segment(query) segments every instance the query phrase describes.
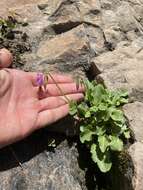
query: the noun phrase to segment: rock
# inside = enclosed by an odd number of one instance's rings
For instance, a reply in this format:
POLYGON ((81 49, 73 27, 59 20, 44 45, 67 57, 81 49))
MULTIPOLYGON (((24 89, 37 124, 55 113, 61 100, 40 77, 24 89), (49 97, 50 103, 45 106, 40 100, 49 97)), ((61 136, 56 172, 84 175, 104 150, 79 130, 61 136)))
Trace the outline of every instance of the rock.
POLYGON ((64 1, 64 0, 60 2, 58 1, 48 1, 47 5, 44 6, 44 11, 43 9, 44 14, 48 15, 48 21, 51 23, 50 26, 54 31, 56 34, 60 34, 68 31, 78 26, 83 23, 87 25, 87 31, 86 31, 88 36, 93 39, 91 43, 93 43, 91 45, 94 50, 92 51, 96 51, 97 54, 98 52, 98 48, 104 40, 103 38, 103 34, 102 29, 97 25, 101 25, 100 11, 101 9, 99 1, 95 0, 89 1, 64 1), (101 39, 101 42, 98 41, 101 39))
POLYGON ((49 22, 47 22, 47 16, 43 15, 43 14, 36 3, 35 1, 35 4, 29 4, 13 7, 10 10, 10 11, 15 13, 15 17, 17 21, 23 23, 24 27, 19 26, 18 28, 27 34, 31 42, 33 50, 35 46, 37 46, 41 40, 42 37, 42 39, 44 38, 44 34, 50 33, 49 35, 52 33, 54 33, 50 27, 49 26, 49 22))
POLYGON ((134 167, 134 176, 132 180, 133 188, 135 190, 142 190, 143 182, 143 169, 142 171, 143 165, 142 167, 143 163, 143 143, 139 142, 136 142, 136 143, 132 145, 129 149, 129 153, 133 161, 134 167))
POLYGON ((134 30, 137 30, 139 26, 138 22, 137 22, 135 17, 135 13, 131 6, 130 6, 128 2, 122 2, 121 6, 118 7, 117 14, 118 21, 121 31, 126 32, 134 30))
POLYGON ((85 39, 86 37, 84 33, 84 29, 83 25, 80 26, 76 28, 71 31, 57 36, 58 37, 52 38, 52 39, 45 42, 44 43, 42 42, 40 47, 39 48, 37 53, 38 57, 42 58, 47 57, 55 57, 55 60, 58 56, 59 57, 65 53, 65 52, 70 50, 73 51, 75 50, 76 53, 77 49, 82 49, 87 42, 87 39, 85 39), (76 43, 77 41, 77 45, 76 43))
MULTIPOLYGON (((131 156, 135 170, 135 174, 133 180, 130 175, 131 187, 133 184, 135 190, 140 190, 142 187, 142 154, 143 150, 142 143, 142 122, 143 80, 143 66, 142 62, 143 58, 143 0, 123 0, 121 1, 113 0, 37 0, 0 0, 0 16, 6 17, 9 13, 9 9, 14 12, 18 20, 28 22, 28 26, 17 28, 28 34, 28 43, 32 45, 31 52, 23 53, 22 60, 27 63, 21 68, 27 71, 40 71, 69 72, 74 75, 83 76, 87 74, 90 79, 96 78, 98 82, 103 82, 110 89, 116 89, 123 88, 128 90, 131 98, 135 102, 125 105, 123 109, 128 120, 136 141, 138 141, 129 148, 129 155, 131 156)), ((0 179, 1 189, 19 189, 21 190, 32 189, 70 190, 74 189, 76 190, 87 189, 85 179, 85 171, 81 170, 77 160, 78 158, 78 151, 74 144, 69 148, 66 141, 60 142, 54 153, 47 150, 48 140, 49 136, 44 137, 39 131, 35 142, 32 135, 28 142, 19 143, 14 146, 16 153, 26 168, 22 171, 19 167, 13 166, 9 167, 9 159, 13 156, 10 154, 6 155, 2 152, 0 159, 0 179), (37 150, 38 148, 38 152, 34 153, 37 150)), ((71 122, 66 119, 58 123, 58 127, 51 127, 52 130, 70 135, 78 134, 71 127, 71 122)), ((121 190, 131 189, 129 184, 121 184, 121 190)), ((118 180, 118 185, 113 189, 116 189, 121 181, 118 180)), ((47 129, 43 133, 47 135, 47 129)))
MULTIPOLYGON (((20 0, 22 1, 16 0, 4 0, 0 1, 0 16, 4 16, 5 17, 10 14, 11 11, 9 10, 15 7, 18 7, 23 5, 25 6, 26 4, 26 6, 30 4, 35 4, 44 2, 46 0, 20 0)), ((24 6, 23 9, 25 9, 24 6)))
POLYGON ((45 14, 49 15, 49 19, 51 22, 51 24, 57 33, 61 33, 64 31, 66 31, 74 27, 80 23, 86 22, 91 24, 96 25, 101 22, 99 14, 101 9, 99 1, 95 0, 89 1, 85 0, 75 1, 70 1, 72 2, 65 0, 67 1, 62 0, 61 2, 51 1, 48 2, 47 7, 44 11, 45 14))
POLYGON ((99 0, 79 0, 81 1, 77 2, 77 6, 81 15, 81 18, 82 22, 88 23, 90 26, 90 24, 96 26, 101 26, 102 22, 101 17, 101 5, 99 0))
POLYGON ((120 29, 118 20, 118 16, 115 14, 117 13, 112 10, 105 10, 104 12, 103 10, 102 17, 103 25, 104 29, 103 29, 106 40, 111 43, 115 46, 121 41, 124 40, 124 35, 123 35, 121 30, 120 29))
POLYGON ((102 29, 99 27, 95 27, 91 25, 85 24, 84 27, 85 25, 85 30, 88 38, 89 40, 91 50, 94 56, 95 54, 96 56, 99 55, 105 51, 106 51, 105 41, 102 29))
POLYGON ((143 162, 143 143, 140 142, 136 142, 130 146, 128 150, 129 151, 122 152, 118 155, 118 159, 117 159, 112 172, 112 179, 114 188, 112 189, 123 190, 142 190, 143 176, 143 172, 142 168, 143 162))
POLYGON ((103 10, 115 10, 116 6, 119 6, 120 5, 120 1, 112 0, 101 0, 101 6, 103 10))
POLYGON ((115 45, 113 46, 116 46, 119 42, 127 39, 132 41, 132 40, 129 36, 129 35, 132 31, 132 35, 134 35, 134 40, 135 38, 135 36, 142 36, 143 32, 143 28, 141 23, 142 21, 142 13, 143 9, 139 2, 135 0, 134 4, 132 1, 117 1, 103 0, 101 1, 102 13, 103 29, 105 36, 106 40, 115 45), (137 11, 137 7, 139 8, 139 12, 137 11))
MULTIPOLYGON (((55 8, 54 8, 52 13, 50 15, 45 9, 44 13, 49 14, 49 16, 48 20, 51 21, 51 25, 54 29, 57 34, 64 32, 65 32, 80 24, 81 22, 81 17, 80 13, 77 8, 75 4, 71 2, 71 3, 67 1, 62 1, 58 3, 57 3, 55 8)), ((53 1, 50 5, 53 7, 53 1)), ((50 10, 52 10, 51 7, 50 10)))
POLYGON ((138 141, 143 142, 143 103, 139 102, 136 102, 128 104, 123 107, 124 113, 129 123, 129 127, 130 127, 134 135, 135 140, 138 141))
MULTIPOLYGON (((20 160, 24 158, 29 160, 23 164, 23 170, 19 167, 15 167, 8 170, 4 171, 8 166, 6 162, 7 158, 9 164, 12 159, 13 155, 11 154, 10 149, 6 150, 3 150, 0 152, 1 156, 0 160, 1 164, 3 163, 0 168, 1 172, 0 173, 0 181, 1 185, 0 189, 4 189, 9 190, 13 189, 18 190, 41 190, 45 189, 50 190, 80 190, 87 188, 83 187, 85 182, 84 179, 84 172, 79 168, 77 159, 78 153, 74 144, 70 148, 66 140, 61 143, 54 151, 47 150, 48 140, 48 135, 42 135, 42 142, 39 142, 42 148, 45 140, 45 145, 44 145, 46 149, 36 155, 35 151, 39 151, 37 145, 36 141, 38 142, 35 137, 35 143, 33 144, 29 142, 20 142, 20 146, 16 145, 14 147, 15 152, 20 160), (33 153, 34 157, 30 159, 30 158, 33 153), (27 152, 31 151, 31 155, 27 152), (22 152, 20 151, 22 148, 22 152)), ((14 160, 11 164, 15 162, 14 160)))
POLYGON ((71 71, 79 67, 82 67, 87 69, 91 66, 88 63, 91 55, 90 52, 89 42, 85 32, 84 26, 82 25, 81 25, 77 27, 68 32, 64 33, 44 42, 41 42, 40 46, 37 52, 37 56, 41 59, 39 64, 54 64, 62 71, 71 71))
POLYGON ((102 73, 97 76, 97 80, 102 81, 104 82, 106 86, 110 89, 117 89, 121 88, 123 89, 127 89, 131 97, 138 101, 143 101, 143 97, 142 94, 143 90, 142 83, 143 79, 142 70, 143 70, 142 59, 141 61, 143 51, 142 50, 143 47, 142 38, 138 38, 131 43, 131 45, 128 44, 128 42, 120 43, 115 51, 104 53, 100 56, 94 58, 93 62, 95 65, 96 74, 96 72, 100 73, 102 73))
POLYGON ((23 21, 29 23, 38 21, 41 17, 42 16, 41 12, 37 6, 36 4, 26 4, 28 5, 23 5, 11 8, 10 9, 11 12, 16 13, 15 18, 19 21, 23 21))
MULTIPOLYGON (((10 15, 11 15, 19 22, 23 23, 24 27, 22 27, 19 25, 18 24, 18 29, 21 30, 28 35, 32 45, 32 48, 34 48, 40 40, 41 36, 43 37, 43 34, 47 32, 49 24, 47 21, 47 18, 41 11, 38 7, 38 3, 44 3, 46 0, 35 1, 31 0, 29 1, 25 0, 18 2, 20 1, 15 0, 9 1, 10 0, 6 1, 5 0, 1 2, 0 3, 0 7, 2 7, 3 8, 0 14, 2 16, 5 18, 10 15), (34 27, 34 31, 33 29, 34 27)), ((53 32, 52 30, 51 33, 53 32)), ((49 30, 50 32, 50 29, 49 30)))

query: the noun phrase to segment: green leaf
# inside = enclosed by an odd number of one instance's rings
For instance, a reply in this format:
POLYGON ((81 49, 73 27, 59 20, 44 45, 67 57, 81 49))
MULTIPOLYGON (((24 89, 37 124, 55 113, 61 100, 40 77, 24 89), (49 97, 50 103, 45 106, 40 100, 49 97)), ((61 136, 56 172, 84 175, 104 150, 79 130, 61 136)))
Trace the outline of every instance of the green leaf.
POLYGON ((120 90, 119 92, 121 97, 128 97, 129 94, 127 90, 120 90))
POLYGON ((110 113, 108 108, 107 110, 103 111, 100 113, 100 117, 101 117, 104 123, 104 121, 107 122, 110 118, 110 113))
POLYGON ((94 99, 93 102, 96 107, 102 100, 103 96, 104 95, 106 94, 106 92, 104 88, 103 85, 99 84, 94 88, 93 95, 94 99))
POLYGON ((105 152, 107 147, 108 147, 109 143, 109 142, 106 136, 105 135, 103 136, 99 136, 98 139, 99 146, 102 153, 104 153, 105 152))
POLYGON ((110 170, 112 166, 112 162, 111 161, 108 153, 104 154, 104 155, 102 160, 98 160, 97 163, 98 166, 101 171, 101 172, 105 173, 109 171, 110 171, 110 170))
POLYGON ((71 101, 69 107, 69 114, 71 115, 75 115, 77 112, 77 104, 73 101, 71 101))
POLYGON ((84 79, 84 84, 87 90, 93 90, 94 86, 92 83, 91 81, 90 83, 90 81, 86 79, 85 81, 84 79))
POLYGON ((91 108, 89 109, 91 113, 96 113, 98 111, 98 107, 96 106, 91 106, 93 107, 89 107, 91 108))
POLYGON ((92 131, 88 129, 85 129, 83 133, 82 131, 80 134, 80 139, 81 143, 83 143, 87 141, 88 142, 92 140, 92 136, 95 135, 95 131, 92 131))
POLYGON ((91 117, 91 115, 90 111, 87 111, 85 114, 85 118, 87 118, 91 117))
POLYGON ((96 144, 92 144, 90 150, 90 151, 92 155, 92 160, 96 163, 98 159, 97 156, 97 145, 96 144))
POLYGON ((86 91, 85 89, 85 101, 87 101, 92 102, 93 100, 93 92, 95 87, 94 86, 89 80, 84 80, 84 83, 83 83, 85 87, 86 91))
POLYGON ((98 127, 97 125, 96 130, 96 135, 101 136, 106 132, 106 130, 105 126, 98 127))
POLYGON ((125 138, 128 139, 130 138, 130 131, 128 130, 129 131, 125 131, 124 134, 125 138))
POLYGON ((119 137, 113 136, 111 136, 111 140, 110 145, 111 150, 116 151, 122 151, 123 149, 123 142, 120 138, 119 140, 119 137))
POLYGON ((116 91, 112 92, 110 97, 111 101, 111 105, 118 106, 120 106, 122 104, 128 103, 128 97, 127 99, 128 95, 128 92, 126 91, 122 91, 124 90, 120 91, 122 90, 118 91, 116 91))
POLYGON ((101 103, 98 107, 99 110, 103 111, 107 110, 107 105, 105 103, 101 103))
POLYGON ((84 132, 86 128, 84 127, 86 126, 80 126, 80 132, 84 132))
POLYGON ((107 151, 103 154, 99 149, 97 145, 96 144, 92 144, 90 151, 92 155, 92 159, 96 164, 97 162, 98 168, 99 166, 100 171, 105 173, 109 171, 111 169, 112 165, 112 163, 110 159, 110 153, 107 151))
POLYGON ((120 134, 124 134, 124 132, 129 131, 129 130, 126 124, 124 123, 122 123, 118 124, 120 123, 115 124, 121 128, 121 130, 120 134))
POLYGON ((81 104, 77 106, 79 116, 81 117, 85 117, 86 112, 87 114, 88 107, 83 101, 81 104))
POLYGON ((124 104, 128 103, 128 99, 124 98, 121 98, 120 100, 120 104, 124 104))
POLYGON ((123 112, 120 110, 114 108, 110 108, 110 117, 115 121, 123 121, 124 117, 123 112))

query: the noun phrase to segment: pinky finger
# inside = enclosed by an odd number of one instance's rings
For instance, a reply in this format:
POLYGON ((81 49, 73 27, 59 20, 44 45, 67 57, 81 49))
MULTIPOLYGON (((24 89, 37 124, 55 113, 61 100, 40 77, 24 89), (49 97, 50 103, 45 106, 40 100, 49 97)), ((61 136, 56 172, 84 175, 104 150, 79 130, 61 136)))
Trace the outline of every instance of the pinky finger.
POLYGON ((40 112, 38 116, 36 128, 38 129, 44 127, 45 125, 49 125, 59 120, 60 119, 61 119, 67 115, 68 115, 69 109, 69 105, 67 104, 64 105, 57 108, 44 111, 40 112))

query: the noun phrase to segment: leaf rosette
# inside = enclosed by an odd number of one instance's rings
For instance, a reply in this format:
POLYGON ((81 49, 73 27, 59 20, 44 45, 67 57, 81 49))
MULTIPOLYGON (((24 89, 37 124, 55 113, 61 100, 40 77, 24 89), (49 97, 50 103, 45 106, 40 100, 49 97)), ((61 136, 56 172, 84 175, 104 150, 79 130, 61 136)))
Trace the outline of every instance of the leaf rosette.
POLYGON ((121 108, 123 104, 128 103, 128 92, 121 90, 115 91, 111 91, 107 89, 102 85, 95 82, 95 81, 91 82, 87 80, 82 81, 82 83, 85 87, 85 97, 83 101, 79 104, 75 103, 76 102, 71 102, 70 107, 70 114, 76 118, 79 118, 80 124, 80 139, 81 143, 85 143, 90 150, 92 160, 96 163, 99 168, 101 172, 107 172, 111 169, 112 165, 112 155, 113 151, 122 151, 124 147, 124 140, 130 138, 130 132, 123 112, 121 108))

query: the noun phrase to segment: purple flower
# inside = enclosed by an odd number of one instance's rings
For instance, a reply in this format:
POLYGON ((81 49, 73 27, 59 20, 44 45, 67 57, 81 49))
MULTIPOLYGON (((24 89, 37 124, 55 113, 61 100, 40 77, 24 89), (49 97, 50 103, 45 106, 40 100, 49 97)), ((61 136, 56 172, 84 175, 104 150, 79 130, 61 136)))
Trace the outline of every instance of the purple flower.
POLYGON ((41 86, 44 85, 44 75, 41 73, 37 73, 37 77, 36 80, 37 86, 41 86))

